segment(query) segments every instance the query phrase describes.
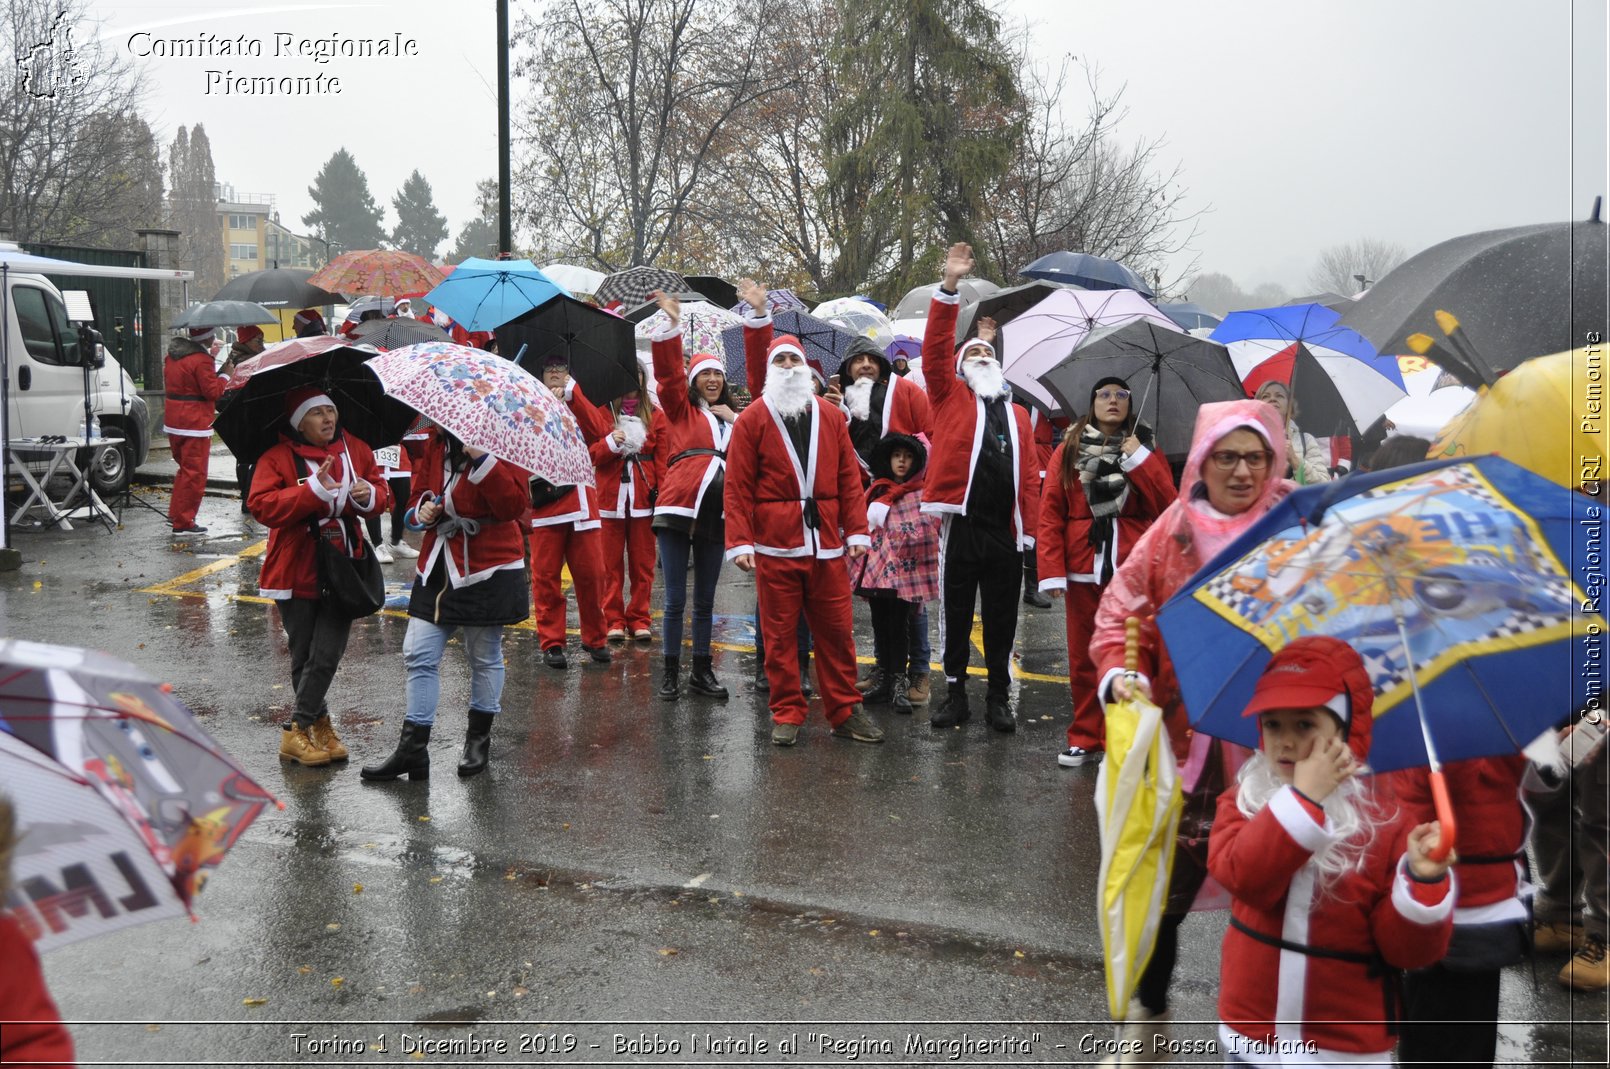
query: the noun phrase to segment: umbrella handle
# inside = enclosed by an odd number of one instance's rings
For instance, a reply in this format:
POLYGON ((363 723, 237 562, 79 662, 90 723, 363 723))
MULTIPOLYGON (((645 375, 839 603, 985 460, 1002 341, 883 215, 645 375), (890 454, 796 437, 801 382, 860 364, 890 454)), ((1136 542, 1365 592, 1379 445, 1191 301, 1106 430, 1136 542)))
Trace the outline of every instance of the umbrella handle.
POLYGON ((1139 669, 1140 619, 1132 616, 1126 619, 1125 626, 1124 666, 1127 673, 1137 673, 1139 669))
POLYGON ((1440 830, 1439 845, 1428 855, 1432 861, 1441 862, 1447 858, 1454 848, 1457 831, 1457 825, 1444 774, 1440 768, 1430 772, 1430 784, 1440 830))

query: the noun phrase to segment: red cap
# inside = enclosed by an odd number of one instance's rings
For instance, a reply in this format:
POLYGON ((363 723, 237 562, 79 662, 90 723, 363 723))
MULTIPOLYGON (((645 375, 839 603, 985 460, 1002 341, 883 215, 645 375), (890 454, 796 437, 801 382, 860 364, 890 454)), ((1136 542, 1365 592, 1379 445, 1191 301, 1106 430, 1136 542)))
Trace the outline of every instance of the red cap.
POLYGON ((215 338, 215 328, 211 326, 189 327, 188 334, 189 338, 197 343, 210 342, 215 338))
POLYGON ((1344 724, 1351 720, 1349 695, 1353 688, 1353 681, 1348 678, 1350 670, 1362 670, 1362 665, 1356 653, 1337 639, 1310 635, 1294 641, 1276 653, 1263 670, 1243 716, 1253 716, 1272 709, 1301 709, 1328 706, 1344 724), (1339 656, 1337 646, 1346 651, 1346 656, 1339 656))
POLYGON ((327 404, 334 407, 334 402, 321 387, 313 385, 305 385, 289 391, 285 397, 285 409, 289 422, 293 427, 298 426, 309 410, 320 405, 327 404))
POLYGON ((246 325, 236 328, 236 341, 242 343, 263 339, 263 332, 260 327, 253 325, 246 325))

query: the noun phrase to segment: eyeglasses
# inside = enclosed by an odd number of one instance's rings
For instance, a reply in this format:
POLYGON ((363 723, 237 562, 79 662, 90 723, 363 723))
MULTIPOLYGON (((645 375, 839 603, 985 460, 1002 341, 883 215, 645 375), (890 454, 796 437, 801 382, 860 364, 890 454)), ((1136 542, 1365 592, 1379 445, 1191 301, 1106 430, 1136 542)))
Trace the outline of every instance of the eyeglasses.
POLYGON ((1127 400, 1132 396, 1130 390, 1116 389, 1105 389, 1095 393, 1095 398, 1100 401, 1127 400))
POLYGON ((1233 471, 1240 463, 1245 462, 1250 471, 1258 471, 1267 468, 1273 459, 1273 453, 1265 450, 1246 452, 1239 452, 1221 449, 1210 454, 1211 459, 1218 469, 1224 471, 1233 471))

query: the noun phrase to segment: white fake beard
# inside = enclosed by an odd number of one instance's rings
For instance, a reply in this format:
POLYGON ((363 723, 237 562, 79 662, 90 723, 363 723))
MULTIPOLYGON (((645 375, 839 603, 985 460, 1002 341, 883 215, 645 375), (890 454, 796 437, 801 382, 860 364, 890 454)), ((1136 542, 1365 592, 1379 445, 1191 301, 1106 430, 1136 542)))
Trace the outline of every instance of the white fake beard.
POLYGON ((763 395, 783 417, 793 417, 802 414, 810 404, 814 396, 812 377, 807 366, 786 367, 776 364, 769 364, 767 370, 763 395))
MULTIPOLYGON (((1337 837, 1311 859, 1326 884, 1358 866, 1384 817, 1374 802, 1370 790, 1362 780, 1362 770, 1341 784, 1320 804, 1337 837)), ((1243 764, 1238 774, 1237 808, 1249 820, 1263 809, 1283 785, 1272 763, 1260 749, 1243 764)))
POLYGON ((976 395, 985 400, 992 400, 1006 395, 1009 391, 1000 364, 993 360, 971 360, 963 363, 962 371, 968 385, 976 395))
POLYGON ((877 380, 871 378, 857 380, 843 390, 843 395, 846 406, 853 417, 858 420, 865 420, 871 417, 871 394, 877 380))
POLYGON ((616 417, 616 429, 623 431, 625 435, 625 441, 622 447, 622 452, 628 454, 635 454, 639 452, 646 440, 646 433, 642 421, 639 417, 622 414, 616 417))

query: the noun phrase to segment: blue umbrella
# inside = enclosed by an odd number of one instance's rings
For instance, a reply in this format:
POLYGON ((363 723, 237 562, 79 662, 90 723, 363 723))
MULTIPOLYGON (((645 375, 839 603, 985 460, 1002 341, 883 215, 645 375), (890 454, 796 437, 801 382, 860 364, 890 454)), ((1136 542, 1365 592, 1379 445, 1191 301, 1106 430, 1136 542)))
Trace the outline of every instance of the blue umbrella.
MULTIPOLYGON (((788 333, 800 339, 808 361, 814 361, 825 376, 831 377, 837 370, 856 335, 805 312, 791 311, 778 311, 773 313, 774 338, 788 333)), ((724 329, 721 335, 725 351, 728 380, 742 384, 746 379, 743 326, 724 329)), ((758 395, 762 383, 749 383, 749 389, 758 395)))
POLYGON ((1131 289, 1149 298, 1156 295, 1139 274, 1117 261, 1085 253, 1062 251, 1042 256, 1021 270, 1020 274, 1029 278, 1072 284, 1094 290, 1131 289))
POLYGON ((1157 308, 1186 330, 1209 329, 1217 327, 1221 321, 1221 317, 1215 315, 1193 302, 1160 303, 1157 308))
POLYGON ((569 292, 550 279, 529 260, 495 260, 471 257, 463 262, 425 296, 426 301, 450 315, 460 326, 469 331, 487 331, 503 325, 559 295, 569 296, 569 292))
POLYGON ((1605 620, 1583 609, 1591 542, 1599 537, 1595 502, 1495 456, 1472 460, 1426 463, 1327 483, 1291 493, 1162 607, 1157 618, 1191 722, 1206 733, 1248 746, 1258 745, 1256 718, 1242 717, 1258 678, 1273 653, 1302 635, 1327 635, 1348 642, 1363 658, 1376 694, 1369 766, 1377 772, 1516 752, 1589 700, 1588 677, 1576 665, 1586 636, 1605 633, 1605 620))

